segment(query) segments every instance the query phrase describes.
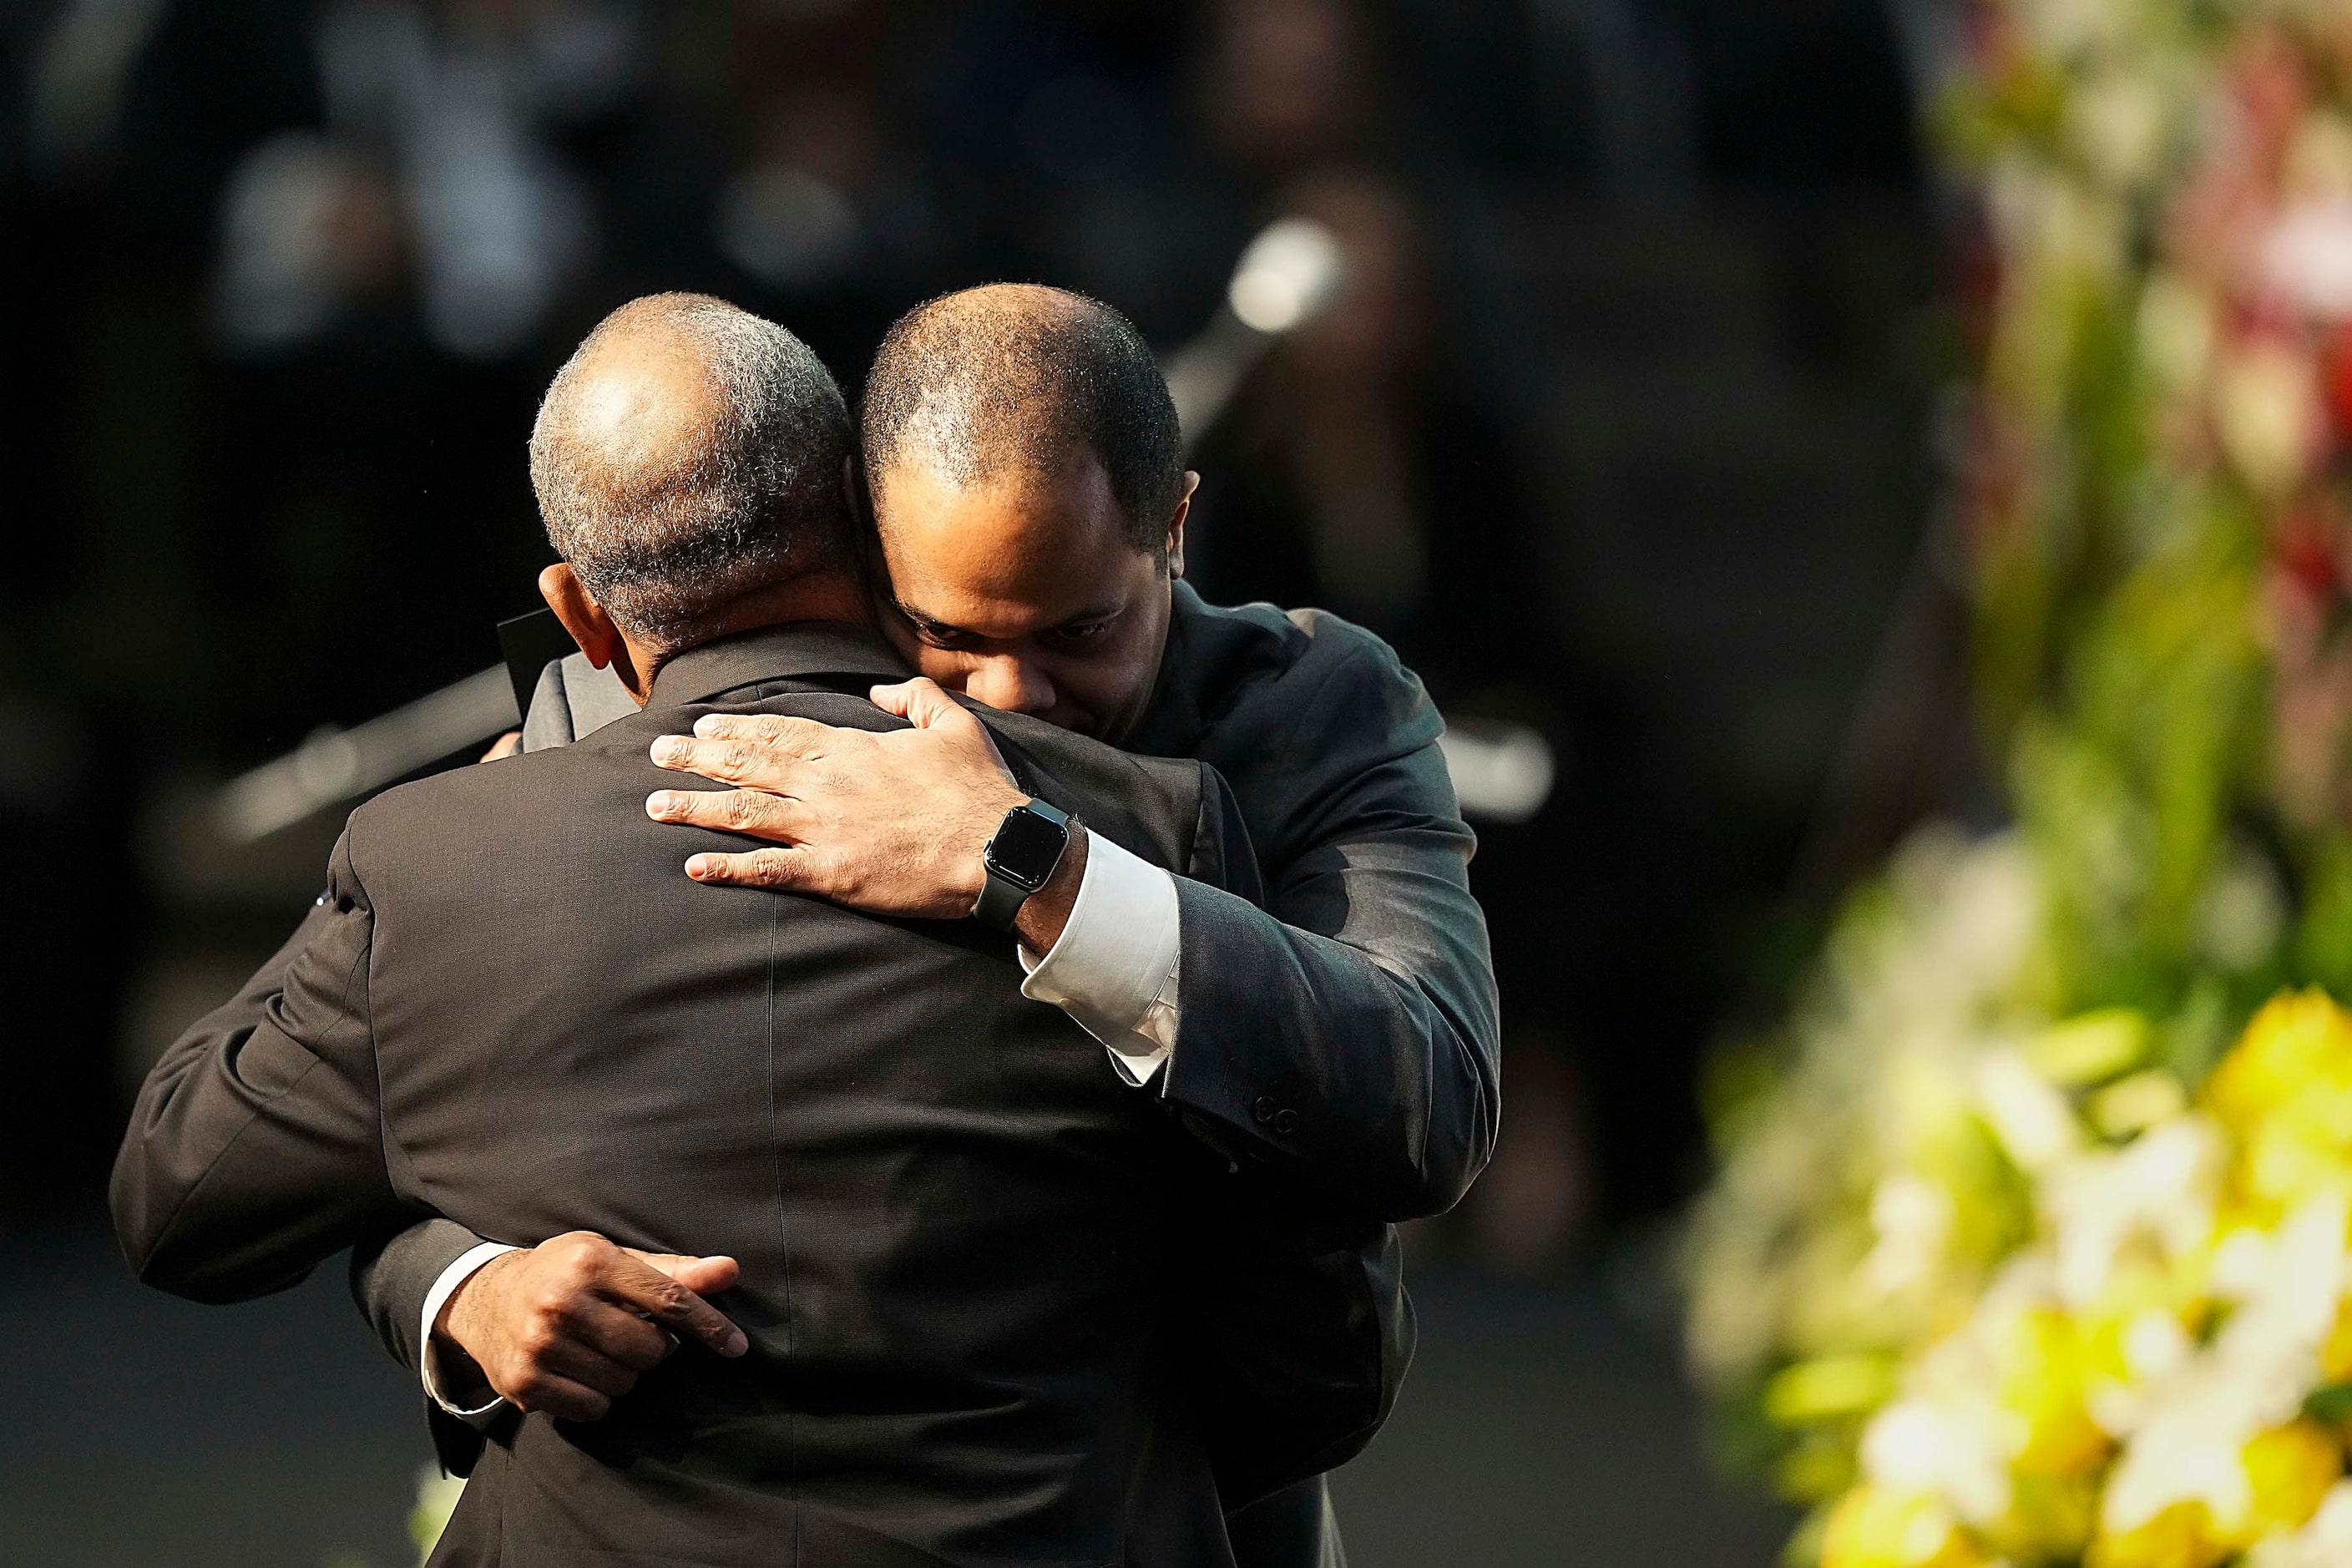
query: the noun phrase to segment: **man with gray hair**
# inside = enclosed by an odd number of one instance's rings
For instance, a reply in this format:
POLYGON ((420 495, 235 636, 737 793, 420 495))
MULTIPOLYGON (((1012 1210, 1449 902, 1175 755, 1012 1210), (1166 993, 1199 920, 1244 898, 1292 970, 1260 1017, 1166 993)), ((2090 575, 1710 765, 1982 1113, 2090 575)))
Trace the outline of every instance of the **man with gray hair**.
MULTIPOLYGON (((404 785, 354 812, 311 915, 244 993, 168 1049, 142 1089, 111 1189, 118 1232, 142 1279, 196 1300, 233 1300, 286 1287, 332 1253, 438 1213, 483 1236, 652 1249, 692 1237, 731 1323, 637 1252, 638 1272, 576 1310, 579 1341, 637 1374, 593 1426, 511 1411, 496 1426, 435 1563, 1231 1563, 1203 1392, 1187 1373, 1189 1201, 1223 1178, 1202 1144, 1121 1084, 1069 1020, 1002 984, 1014 941, 1047 945, 1076 899, 1087 844, 1246 894, 1255 874, 1221 780, 1203 764, 1129 757, 1035 720, 956 709, 909 728, 863 696, 906 668, 874 633, 848 551, 848 415, 822 368, 789 333, 710 300, 665 295, 626 306, 589 338, 552 387, 532 442, 533 476, 562 561, 541 584, 585 653, 617 671, 642 710, 571 745, 404 785), (997 930, 965 920, 879 918, 814 900, 698 887, 677 874, 677 850, 735 842, 649 821, 653 739, 714 713, 802 721, 842 773, 982 763, 998 783, 987 797, 906 805, 902 841, 931 844, 940 876, 1018 878, 1028 894, 997 930), (650 1317, 682 1331, 675 1355, 650 1317)), ((1339 1290, 1358 1341, 1369 1312, 1361 1279, 1339 1290)))
POLYGON ((855 548, 843 489, 848 412, 830 372, 787 331, 714 298, 670 293, 626 303, 598 325, 554 377, 530 439, 530 475, 551 542, 588 596, 667 649, 698 630, 712 605, 734 603, 779 582, 822 569, 846 572, 855 548), (621 358, 636 366, 631 377, 611 374, 621 358))

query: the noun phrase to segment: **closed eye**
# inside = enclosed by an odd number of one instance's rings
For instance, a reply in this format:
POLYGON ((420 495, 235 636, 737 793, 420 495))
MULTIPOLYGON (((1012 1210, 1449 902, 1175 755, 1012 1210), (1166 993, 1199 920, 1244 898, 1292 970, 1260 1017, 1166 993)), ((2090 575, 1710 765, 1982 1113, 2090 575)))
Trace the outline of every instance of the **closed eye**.
POLYGON ((1078 646, 1098 637, 1109 629, 1114 623, 1115 617, 1107 617, 1090 621, 1067 624, 1054 628, 1046 635, 1054 640, 1067 646, 1078 646))
POLYGON ((928 646, 945 650, 958 650, 972 647, 977 640, 962 629, 922 616, 902 605, 893 604, 900 616, 921 642, 928 646))

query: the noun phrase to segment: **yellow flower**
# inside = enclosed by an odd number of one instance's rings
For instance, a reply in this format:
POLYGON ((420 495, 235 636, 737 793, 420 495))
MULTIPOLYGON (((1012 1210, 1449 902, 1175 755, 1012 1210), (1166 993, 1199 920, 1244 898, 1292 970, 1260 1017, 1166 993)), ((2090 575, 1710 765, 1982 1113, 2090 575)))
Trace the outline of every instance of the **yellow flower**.
POLYGON ((1832 1510, 1822 1542, 1821 1568, 1981 1568, 1985 1559, 1939 1500, 1925 1493, 1864 1485, 1847 1494, 1832 1510))
POLYGON ((2278 995, 2260 1011, 2209 1083, 2206 1099, 2214 1115, 2242 1141, 2232 1184, 2249 1219, 2267 1224, 2315 1194, 2352 1186, 2352 1018, 2318 990, 2278 995))
POLYGON ((2313 988, 2277 994, 2254 1016, 2239 1041, 2216 1069, 2205 1091, 2205 1100, 2215 1117, 2234 1132, 2243 1135, 2271 1113, 2323 1083, 2352 1087, 2352 1020, 2322 991, 2313 988))
POLYGON ((2232 1553, 2216 1535, 2207 1505, 2200 1501, 2181 1501, 2169 1506, 2141 1525, 2122 1533, 2102 1534, 2094 1540, 2084 1561, 2085 1568, 2215 1568, 2232 1553))
POLYGON ((2352 1382, 2352 1297, 2339 1302, 2335 1323, 2321 1352, 2323 1384, 2328 1386, 2352 1382))
POLYGON ((2147 1016, 2134 1008, 2112 1007, 2085 1013, 2046 1028, 2025 1047, 2026 1059, 2034 1069, 2053 1083, 2066 1087, 2080 1087, 2105 1082, 2139 1063, 2147 1052, 2152 1033, 2147 1016))
POLYGON ((2079 1561, 2092 1532, 2096 1514, 2095 1481, 2091 1476, 2063 1478, 2025 1475, 2016 1479, 2011 1509, 2001 1519, 1983 1528, 1987 1546, 2009 1562, 2046 1563, 2079 1561))
POLYGON ((2263 1434, 2251 1440, 2240 1453, 2252 1492, 2248 1517, 2226 1533, 2229 1544, 2242 1550, 2263 1537, 2301 1528, 2315 1513, 2324 1496, 2343 1473, 2342 1452, 2334 1436, 2315 1423, 2304 1419, 2263 1434))
POLYGON ((2065 1477, 2093 1469, 2106 1457, 2111 1442, 2085 1409, 2086 1381, 2092 1370, 2093 1349, 2070 1318, 2056 1310, 2043 1308, 2020 1313, 2011 1333, 1998 1394, 2001 1405, 2022 1419, 2026 1435, 2013 1459, 2018 1469, 2028 1474, 2065 1477))
POLYGON ((1880 1355, 1851 1354, 1819 1357, 1791 1364, 1776 1374, 1767 1385, 1763 1396, 1764 1414, 1778 1426, 1793 1426, 1865 1413, 1886 1401, 1895 1388, 1894 1366, 1888 1358, 1880 1355))
POLYGON ((2323 425, 2318 388, 2311 358, 2283 343, 2256 342, 2223 359, 2216 377, 2211 412, 2214 429, 2222 450, 2250 487, 2266 499, 2282 498, 2305 478, 2316 453, 2323 425))

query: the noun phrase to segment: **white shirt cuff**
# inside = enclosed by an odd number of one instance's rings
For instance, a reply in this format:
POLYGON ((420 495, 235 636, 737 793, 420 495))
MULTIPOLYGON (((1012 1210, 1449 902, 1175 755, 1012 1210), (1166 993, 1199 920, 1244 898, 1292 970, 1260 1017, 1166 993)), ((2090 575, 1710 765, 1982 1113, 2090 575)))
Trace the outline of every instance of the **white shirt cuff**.
POLYGON ((1107 1048, 1122 1079, 1135 1087, 1148 1086, 1172 1052, 1179 1028, 1178 984, 1181 950, 1179 902, 1171 876, 1097 835, 1090 835, 1082 882, 1064 931, 1042 960, 1024 945, 1018 953, 1027 976, 1021 989, 1030 998, 1058 1005, 1107 1048))
POLYGON ((488 1403, 469 1408, 456 1405, 445 1396, 438 1373, 434 1328, 442 1308, 457 1287, 493 1258, 520 1249, 505 1244, 484 1242, 463 1254, 443 1271, 426 1296, 423 1307, 420 1340, 420 1371, 425 1394, 439 1408, 475 1426, 484 1425, 498 1413, 505 1401, 494 1395, 488 1403))

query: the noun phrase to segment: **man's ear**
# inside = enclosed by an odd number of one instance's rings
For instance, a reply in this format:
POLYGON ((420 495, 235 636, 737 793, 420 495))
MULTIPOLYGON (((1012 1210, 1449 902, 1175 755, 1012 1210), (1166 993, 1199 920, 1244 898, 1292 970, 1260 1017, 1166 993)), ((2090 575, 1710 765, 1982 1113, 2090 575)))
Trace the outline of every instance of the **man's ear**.
POLYGON ((545 602, 594 668, 613 667, 626 685, 635 690, 638 681, 625 641, 608 612, 594 599, 568 563, 558 563, 542 569, 538 585, 545 602))
POLYGON ((1171 579, 1181 579, 1184 574, 1184 531, 1192 500, 1200 484, 1200 474, 1189 470, 1184 473, 1180 496, 1170 521, 1166 542, 1166 555, 1171 579))

